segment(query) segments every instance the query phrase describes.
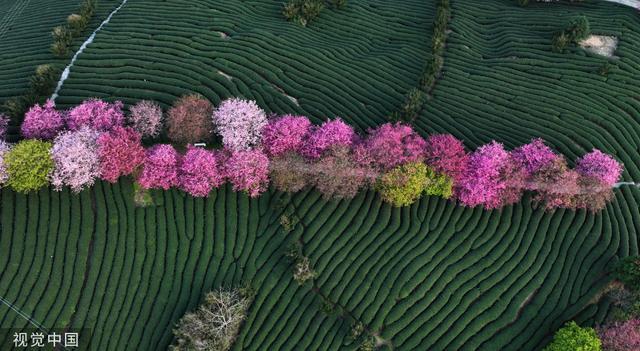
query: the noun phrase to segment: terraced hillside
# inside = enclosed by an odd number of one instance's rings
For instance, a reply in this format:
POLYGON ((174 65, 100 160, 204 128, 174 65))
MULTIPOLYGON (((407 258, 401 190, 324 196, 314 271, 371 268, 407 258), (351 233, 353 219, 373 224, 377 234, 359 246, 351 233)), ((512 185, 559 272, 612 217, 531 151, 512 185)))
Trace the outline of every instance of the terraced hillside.
MULTIPOLYGON (((316 272, 318 291, 379 333, 397 350, 538 350, 565 320, 601 321, 609 310, 608 301, 594 298, 609 281, 606 272, 617 257, 638 253, 640 191, 626 187, 616 191, 616 200, 598 215, 560 210, 551 213, 535 210, 527 200, 498 212, 467 209, 437 198, 425 198, 409 208, 395 209, 381 203, 374 193, 362 193, 353 201, 324 202, 317 193, 297 193, 290 202, 274 192, 253 200, 224 188, 205 200, 189 198, 177 191, 156 194, 160 206, 147 209, 133 208, 131 183, 124 181, 116 185, 102 184, 77 196, 45 190, 27 197, 2 189, 0 205, 0 294, 48 327, 91 328, 90 345, 97 350, 125 349, 158 350, 170 344, 172 323, 197 304, 203 293, 219 285, 249 281, 258 293, 234 349, 238 350, 352 350, 358 346, 348 336, 351 325, 336 315, 325 315, 319 294, 294 282, 285 250, 300 235, 316 272), (292 211, 301 223, 287 235, 279 224, 282 211, 292 211)), ((277 2, 265 1, 130 1, 81 56, 61 91, 60 104, 69 105, 91 96, 136 100, 151 97, 167 105, 184 92, 197 91, 215 102, 236 94, 255 99, 270 112, 305 113, 316 121, 338 114, 361 128, 381 123, 388 113, 397 109, 404 93, 414 86, 429 52, 433 2, 350 0, 347 9, 323 16, 307 29, 283 22, 277 2)), ((537 4, 521 9, 511 0, 453 1, 444 74, 416 125, 423 132, 451 132, 472 147, 496 138, 511 146, 541 135, 572 159, 595 145, 626 162, 625 180, 640 179, 638 166, 639 128, 638 79, 640 18, 632 10, 597 1, 581 5, 537 4), (620 35, 617 66, 606 78, 595 73, 606 60, 577 51, 565 54, 550 53, 551 34, 577 13, 587 14, 595 32, 620 35)), ((8 327, 24 327, 28 323, 0 305, 0 340, 9 340, 8 327)))
MULTIPOLYGON (((67 17, 78 8, 79 0, 56 0, 54 7, 51 1, 43 0, 1 0, 0 5, 0 82, 0 103, 12 96, 23 94, 28 85, 28 80, 38 65, 54 63, 62 64, 65 60, 55 58, 49 50, 52 40, 51 34, 52 28, 65 23, 67 17)), ((93 28, 97 21, 101 21, 105 14, 118 0, 100 0, 93 22, 88 28, 93 28)))
MULTIPOLYGON (((321 298, 308 287, 300 287, 292 278, 291 265, 285 255, 289 243, 301 234, 305 251, 319 274, 317 282, 321 292, 392 342, 396 350, 425 349, 492 349, 529 350, 538 348, 555 326, 569 318, 600 320, 607 311, 606 304, 593 305, 590 300, 606 282, 600 275, 613 255, 637 242, 633 215, 617 202, 601 215, 558 211, 552 214, 533 210, 527 202, 498 212, 468 210, 437 198, 426 198, 409 208, 395 209, 381 203, 374 193, 363 193, 352 201, 324 203, 316 193, 297 194, 290 203, 279 194, 267 194, 255 201, 224 188, 206 200, 189 198, 178 192, 156 193, 160 205, 150 209, 133 208, 131 183, 123 182, 117 185, 102 184, 77 196, 45 190, 27 197, 3 190, 0 212, 2 223, 0 295, 16 304, 45 326, 87 328, 93 332, 90 342, 92 349, 162 350, 171 340, 170 326, 186 311, 196 305, 203 292, 223 284, 249 281, 258 293, 235 349, 260 350, 350 350, 357 346, 347 338, 351 325, 335 315, 324 315, 321 298), (283 210, 300 218, 300 224, 288 235, 278 223, 283 210)), ((27 322, 2 306, 0 327, 26 327, 27 322)))
POLYGON ((317 121, 326 116, 340 115, 362 128, 383 122, 385 116, 399 107, 405 93, 417 82, 428 52, 434 5, 423 1, 352 1, 347 8, 333 12, 327 11, 308 28, 285 22, 281 14, 281 3, 270 1, 171 1, 163 2, 139 0, 127 3, 101 32, 78 60, 60 93, 59 104, 74 104, 88 97, 123 98, 127 103, 143 98, 151 98, 168 105, 185 92, 198 92, 215 103, 228 96, 244 96, 255 100, 270 111, 307 114, 317 121))

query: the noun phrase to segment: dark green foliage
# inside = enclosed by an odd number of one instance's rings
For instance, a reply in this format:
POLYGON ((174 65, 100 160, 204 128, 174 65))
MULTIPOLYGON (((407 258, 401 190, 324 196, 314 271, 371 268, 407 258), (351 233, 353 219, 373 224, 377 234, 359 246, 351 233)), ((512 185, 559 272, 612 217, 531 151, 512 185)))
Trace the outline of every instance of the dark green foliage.
POLYGON ((629 289, 635 292, 640 292, 640 256, 630 256, 624 258, 618 262, 615 271, 615 277, 625 285, 629 289))
POLYGON ((404 103, 401 108, 401 112, 393 119, 409 122, 413 121, 417 117, 426 101, 427 97, 425 92, 417 88, 412 88, 407 95, 404 103))
POLYGON ((564 52, 569 44, 571 43, 570 37, 567 35, 565 31, 563 31, 558 33, 553 37, 552 42, 552 51, 560 53, 564 52))
POLYGON ((517 0, 517 1, 519 5, 524 7, 528 5, 529 4, 529 0, 517 0))
POLYGON ((2 107, 7 114, 16 125, 20 124, 25 114, 30 107, 37 103, 42 103, 49 95, 53 93, 60 71, 56 66, 45 64, 37 67, 34 74, 29 78, 29 88, 25 94, 20 96, 15 96, 6 100, 2 107))
POLYGON ((588 20, 586 16, 578 16, 573 18, 570 22, 569 26, 566 31, 569 37, 570 41, 576 43, 581 41, 587 38, 590 34, 590 25, 588 20))
POLYGON ((306 26, 318 17, 325 7, 328 5, 334 8, 343 8, 347 2, 346 0, 290 0, 284 4, 282 12, 284 17, 289 21, 295 22, 303 26, 306 26))

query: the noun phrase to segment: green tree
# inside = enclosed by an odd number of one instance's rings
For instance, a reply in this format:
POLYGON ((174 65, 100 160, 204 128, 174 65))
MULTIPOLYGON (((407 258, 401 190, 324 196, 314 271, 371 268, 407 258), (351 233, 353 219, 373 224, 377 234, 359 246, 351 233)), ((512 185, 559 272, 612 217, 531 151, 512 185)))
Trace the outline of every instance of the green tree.
POLYGON ((545 347, 544 351, 602 351, 601 342, 593 328, 582 328, 573 321, 567 323, 555 333, 553 341, 545 347))
POLYGON ((24 193, 37 190, 47 185, 49 173, 53 170, 53 161, 50 156, 51 143, 33 139, 31 140, 24 140, 20 142, 5 155, 5 165, 9 176, 8 185, 17 192, 24 193))

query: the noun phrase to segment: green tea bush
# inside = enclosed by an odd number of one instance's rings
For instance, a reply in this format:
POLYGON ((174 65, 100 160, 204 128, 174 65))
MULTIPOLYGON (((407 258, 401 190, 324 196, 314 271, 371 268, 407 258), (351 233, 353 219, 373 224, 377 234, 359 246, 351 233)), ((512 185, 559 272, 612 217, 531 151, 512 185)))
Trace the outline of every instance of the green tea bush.
POLYGON ((573 320, 567 323, 555 333, 553 341, 543 349, 546 351, 598 351, 602 350, 601 346, 601 342, 597 335, 596 331, 592 328, 583 328, 577 325, 573 320))
POLYGON ((54 164, 50 155, 51 143, 33 139, 29 140, 24 140, 15 145, 5 156, 5 165, 9 177, 8 181, 8 185, 17 192, 24 193, 37 190, 49 184, 48 176, 53 169, 54 164))

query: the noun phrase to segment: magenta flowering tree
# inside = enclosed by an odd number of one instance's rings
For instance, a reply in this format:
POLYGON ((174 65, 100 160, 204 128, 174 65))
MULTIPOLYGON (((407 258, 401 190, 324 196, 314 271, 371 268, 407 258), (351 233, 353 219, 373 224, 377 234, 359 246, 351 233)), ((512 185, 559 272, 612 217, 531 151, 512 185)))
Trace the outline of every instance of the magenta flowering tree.
POLYGON ((124 115, 122 111, 123 104, 120 100, 113 103, 109 103, 98 99, 90 99, 85 101, 81 104, 69 110, 67 116, 67 124, 69 129, 76 130, 83 126, 89 126, 99 131, 109 131, 118 126, 122 126, 124 122, 124 115))
POLYGON ((256 197, 266 190, 269 182, 269 159, 261 150, 249 150, 247 151, 240 151, 232 152, 225 165, 226 174, 229 180, 232 184, 235 191, 245 191, 251 197, 256 197))
POLYGON ((422 161, 426 144, 425 140, 414 131, 410 126, 399 123, 393 124, 387 123, 369 131, 369 136, 365 139, 363 143, 356 148, 359 152, 359 162, 366 164, 370 164, 381 170, 386 171, 404 163, 422 161), (365 159, 361 159, 364 153, 365 159))
POLYGON ((140 186, 145 189, 151 189, 153 188, 166 190, 179 184, 178 179, 178 175, 180 156, 173 146, 168 144, 157 144, 146 150, 144 162, 142 171, 138 179, 140 186))
POLYGON ((320 126, 313 127, 309 136, 302 145, 301 152, 305 157, 312 159, 317 159, 322 156, 323 153, 334 146, 351 146, 354 142, 357 136, 353 128, 344 122, 339 118, 325 122, 320 126))
POLYGON ((427 137, 425 149, 425 161, 427 165, 434 169, 437 173, 442 173, 450 177, 454 180, 458 180, 468 167, 469 156, 465 148, 463 142, 450 134, 438 134, 427 137))
POLYGON ((559 157, 551 148, 546 145, 542 139, 538 138, 533 140, 529 143, 521 146, 512 151, 512 155, 517 164, 524 169, 529 176, 534 174, 544 167, 550 164, 559 157))
POLYGON ((602 343, 603 350, 622 351, 635 351, 640 350, 640 319, 631 319, 624 322, 617 322, 610 325, 598 328, 597 330, 602 343))
POLYGON ((131 124, 132 128, 142 135, 142 137, 147 137, 152 138, 157 136, 162 128, 163 114, 162 110, 156 102, 144 100, 143 99, 130 108, 129 123, 131 124))
POLYGON ((21 133, 25 138, 34 139, 42 139, 46 140, 53 139, 64 127, 64 119, 63 114, 55 109, 55 102, 49 100, 42 106, 37 104, 30 108, 26 114, 21 126, 21 133))
POLYGON ((455 188, 455 193, 460 201, 466 206, 473 207, 478 205, 482 205, 489 209, 499 208, 508 203, 514 202, 522 190, 519 186, 523 178, 519 173, 519 169, 514 166, 513 160, 502 144, 494 141, 492 143, 482 146, 472 153, 469 159, 468 168, 461 176, 455 188))
POLYGON ((232 98, 223 101, 213 112, 213 123, 217 133, 221 135, 225 148, 234 151, 245 151, 254 147, 260 143, 262 130, 267 123, 266 114, 254 101, 232 98))
POLYGON ((10 144, 9 144, 2 140, 0 140, 0 187, 7 183, 9 177, 4 161, 5 156, 10 150, 10 144))
POLYGON ((140 134, 128 127, 117 126, 110 131, 102 134, 98 137, 98 154, 100 165, 100 172, 101 178, 114 184, 120 176, 131 174, 143 163, 145 156, 144 148, 142 147, 140 134))
POLYGON ((99 133, 93 129, 85 126, 76 131, 66 131, 55 138, 51 151, 51 155, 54 163, 54 169, 50 176, 50 180, 55 190, 60 191, 63 186, 68 186, 76 193, 81 191, 93 185, 96 179, 100 174, 100 166, 97 149, 97 140, 99 133))
POLYGON ((576 171, 586 177, 591 177, 597 179, 606 187, 612 187, 620 178, 622 171, 622 164, 609 155, 601 152, 600 150, 594 149, 593 151, 585 155, 576 161, 576 171))
POLYGON ((5 140, 8 131, 9 121, 9 117, 1 113, 0 114, 0 140, 5 140))
POLYGON ((225 176, 223 166, 224 159, 222 153, 217 151, 210 151, 203 148, 195 147, 189 145, 186 154, 183 156, 178 177, 180 188, 194 197, 203 197, 208 196, 212 189, 221 186, 225 181, 225 176))
POLYGON ((305 116, 299 116, 288 115, 272 119, 265 125, 262 131, 262 145, 266 153, 271 157, 278 156, 290 151, 299 151, 303 143, 304 139, 308 136, 311 125, 311 123, 305 116))

